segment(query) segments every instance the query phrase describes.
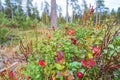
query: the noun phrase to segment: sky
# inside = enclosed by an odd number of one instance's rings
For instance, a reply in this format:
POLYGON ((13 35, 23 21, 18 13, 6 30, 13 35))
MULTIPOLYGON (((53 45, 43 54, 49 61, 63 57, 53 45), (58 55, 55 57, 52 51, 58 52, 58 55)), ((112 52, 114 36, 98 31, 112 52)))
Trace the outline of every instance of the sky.
MULTIPOLYGON (((108 7, 111 11, 114 7, 114 10, 118 11, 117 10, 119 6, 120 8, 120 0, 105 0, 105 7, 108 7)), ((61 6, 62 7, 62 11, 63 15, 65 15, 66 9, 66 0, 56 0, 57 4, 61 6)), ((38 8, 40 9, 41 5, 40 7, 41 2, 45 1, 43 0, 33 0, 33 4, 37 3, 38 8)), ((95 8, 95 0, 86 0, 86 1, 89 7, 89 4, 93 5, 95 8)), ((69 7, 69 15, 72 15, 72 9, 73 8, 69 7)), ((82 1, 83 0, 78 0, 80 5, 81 5, 82 1)), ((52 0, 46 0, 50 5, 50 1, 52 0)))

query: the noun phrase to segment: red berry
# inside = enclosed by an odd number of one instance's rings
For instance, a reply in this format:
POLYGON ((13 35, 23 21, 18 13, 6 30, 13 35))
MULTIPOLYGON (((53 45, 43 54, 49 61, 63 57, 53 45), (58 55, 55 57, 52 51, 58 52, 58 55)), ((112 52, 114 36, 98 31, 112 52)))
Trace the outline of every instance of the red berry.
POLYGON ((45 67, 45 62, 43 61, 39 61, 39 64, 41 67, 45 67))
POLYGON ((77 39, 75 38, 73 38, 71 39, 73 44, 76 45, 77 43, 77 39))
POLYGON ((77 73, 78 78, 83 78, 83 74, 80 72, 77 73))

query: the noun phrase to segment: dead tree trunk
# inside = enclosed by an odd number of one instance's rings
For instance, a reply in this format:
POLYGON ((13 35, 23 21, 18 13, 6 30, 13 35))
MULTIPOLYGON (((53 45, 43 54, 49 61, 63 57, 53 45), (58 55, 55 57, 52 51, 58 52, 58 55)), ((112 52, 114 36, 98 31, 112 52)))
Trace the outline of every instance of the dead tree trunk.
POLYGON ((56 4, 56 0, 51 0, 51 28, 57 28, 57 17, 56 4))
POLYGON ((66 0, 66 23, 68 23, 68 0, 66 0))

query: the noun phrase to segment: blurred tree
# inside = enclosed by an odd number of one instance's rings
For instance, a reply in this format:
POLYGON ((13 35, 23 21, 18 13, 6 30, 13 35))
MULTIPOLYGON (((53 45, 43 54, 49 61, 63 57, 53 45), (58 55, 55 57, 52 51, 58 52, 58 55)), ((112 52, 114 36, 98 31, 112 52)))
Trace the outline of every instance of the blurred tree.
POLYGON ((59 15, 58 14, 58 18, 61 18, 62 14, 62 10, 61 6, 57 5, 57 11, 59 15))
POLYGON ((87 17, 88 8, 86 0, 82 0, 83 12, 83 21, 82 19, 83 22, 84 27, 86 25, 87 17))
POLYGON ((74 16, 73 21, 75 22, 79 20, 82 16, 82 11, 80 7, 80 5, 76 5, 74 16))
POLYGON ((102 9, 101 14, 101 23, 105 22, 104 21, 104 20, 109 19, 110 19, 110 12, 109 8, 106 7, 102 9))
POLYGON ((68 10, 68 0, 66 0, 66 23, 68 23, 68 15, 69 17, 68 10))
POLYGON ((117 11, 117 22, 120 23, 120 6, 117 11))
POLYGON ((2 1, 0 0, 0 12, 2 12, 2 1))
POLYGON ((110 14, 111 16, 111 18, 116 18, 116 13, 114 9, 112 9, 110 14))
POLYGON ((114 21, 115 22, 117 22, 117 12, 113 9, 112 8, 110 15, 110 19, 114 21))
POLYGON ((24 12, 21 5, 22 5, 22 0, 5 0, 5 10, 4 8, 5 12, 6 16, 7 14, 7 18, 11 18, 13 20, 16 15, 19 14, 23 14, 24 12))
POLYGON ((22 1, 24 0, 15 0, 15 7, 16 5, 15 14, 15 19, 18 20, 22 21, 25 20, 25 16, 24 11, 22 5, 22 1))
POLYGON ((57 28, 57 15, 56 4, 56 0, 51 0, 51 28, 57 28))
POLYGON ((80 6, 78 2, 80 1, 76 0, 70 0, 70 4, 72 7, 72 22, 76 21, 75 17, 76 15, 78 19, 81 14, 81 10, 80 6))
POLYGON ((66 22, 63 16, 62 15, 62 10, 61 6, 57 5, 58 18, 58 23, 60 24, 64 24, 66 22))
POLYGON ((32 1, 34 0, 27 0, 26 2, 26 6, 27 12, 26 10, 27 18, 29 18, 32 14, 32 10, 33 6, 32 1))
POLYGON ((42 5, 41 8, 42 14, 41 18, 43 23, 46 24, 50 23, 50 18, 49 20, 50 16, 50 5, 46 0, 40 4, 42 5))
POLYGON ((100 8, 106 6, 104 4, 104 0, 96 0, 96 4, 97 8, 100 8))
POLYGON ((32 8, 32 12, 31 17, 33 19, 41 19, 39 17, 39 13, 37 5, 37 3, 35 3, 35 7, 32 8))
POLYGON ((82 0, 82 3, 83 11, 87 11, 88 9, 87 3, 86 0, 82 0))
POLYGON ((96 25, 100 25, 101 21, 101 10, 105 7, 104 2, 104 0, 96 0, 96 25))
POLYGON ((11 18, 13 20, 14 15, 13 6, 13 2, 12 4, 10 0, 5 0, 5 13, 7 16, 7 18, 11 18))

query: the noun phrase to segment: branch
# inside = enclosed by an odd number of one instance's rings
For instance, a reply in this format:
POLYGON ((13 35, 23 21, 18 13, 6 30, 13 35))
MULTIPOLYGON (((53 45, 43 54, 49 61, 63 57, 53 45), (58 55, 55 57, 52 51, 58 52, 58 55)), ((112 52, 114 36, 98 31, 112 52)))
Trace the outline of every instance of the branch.
POLYGON ((8 67, 1 69, 0 72, 1 73, 8 70, 9 69, 13 67, 16 67, 18 63, 19 62, 16 62, 14 63, 8 67))

